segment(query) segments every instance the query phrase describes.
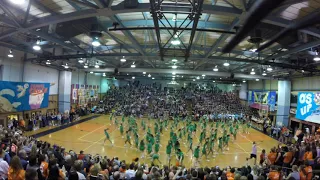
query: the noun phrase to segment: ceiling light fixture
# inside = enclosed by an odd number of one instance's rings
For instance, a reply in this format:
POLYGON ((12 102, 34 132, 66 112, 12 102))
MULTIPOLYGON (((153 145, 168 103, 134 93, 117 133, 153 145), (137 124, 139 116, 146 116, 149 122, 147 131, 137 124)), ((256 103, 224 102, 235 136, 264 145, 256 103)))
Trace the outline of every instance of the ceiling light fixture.
POLYGON ((37 51, 41 50, 41 46, 38 44, 40 44, 40 40, 37 40, 35 45, 33 47, 34 50, 37 51))
POLYGON ((251 49, 248 51, 255 52, 257 51, 257 48, 252 48, 254 49, 251 49))
POLYGON ((14 56, 11 49, 10 48, 8 56, 9 58, 13 58, 14 56))
POLYGON ((315 56, 313 60, 316 61, 320 61, 320 57, 318 56, 316 56, 316 58, 315 56))
POLYGON ((172 72, 172 75, 176 75, 176 73, 174 72, 172 72))
POLYGON ((97 64, 96 63, 94 67, 96 68, 98 68, 101 67, 97 64))
POLYGON ((178 15, 174 14, 172 20, 172 21, 176 21, 177 20, 177 16, 178 15))
POLYGON ((83 63, 83 61, 84 63, 83 58, 81 58, 77 61, 80 63, 83 63))
POLYGON ((124 57, 119 60, 122 62, 126 62, 125 56, 122 56, 124 57))
POLYGON ((177 69, 177 66, 175 65, 172 66, 173 69, 177 69))
POLYGON ((97 47, 101 45, 101 44, 98 39, 93 39, 92 44, 91 42, 92 46, 97 47))
POLYGON ((148 77, 151 77, 151 74, 149 74, 148 77))
POLYGON ((256 79, 256 81, 259 81, 259 79, 256 79))
POLYGON ((254 69, 251 69, 253 70, 249 73, 252 75, 256 74, 255 73, 254 69))
POLYGON ((179 39, 175 39, 171 41, 171 44, 175 46, 178 45, 182 44, 181 43, 179 39))
POLYGON ((273 69, 270 65, 267 67, 267 71, 272 71, 273 69))
POLYGON ((199 75, 198 77, 197 75, 196 79, 200 79, 199 75))
POLYGON ((247 80, 243 80, 243 83, 247 82, 245 81, 247 80))
POLYGON ((69 67, 67 63, 64 65, 63 65, 65 69, 68 69, 69 67))
POLYGON ((218 69, 217 64, 214 69, 212 70, 216 72, 218 71, 218 69))
POLYGON ((263 71, 262 76, 266 76, 267 75, 265 71, 263 71))
POLYGON ((50 65, 51 64, 50 60, 47 60, 46 63, 46 65, 50 65))
POLYGON ((146 74, 146 72, 143 72, 143 74, 146 74))
POLYGON ((214 84, 216 81, 213 81, 214 84))
POLYGON ((106 75, 104 72, 103 74, 104 78, 106 75))
POLYGON ((202 77, 205 77, 207 75, 203 74, 202 73, 202 77))
POLYGON ((195 81, 195 79, 192 80, 195 81))
POLYGON ((153 80, 156 78, 152 77, 153 80))
POLYGON ((172 59, 172 62, 177 62, 179 60, 176 59, 172 59))
POLYGON ((226 62, 222 65, 227 66, 231 65, 227 62, 226 62))
POLYGON ((93 74, 92 70, 91 72, 90 70, 90 74, 93 74))
POLYGON ((88 65, 86 64, 85 63, 84 68, 88 68, 88 65))
POLYGON ((19 5, 21 5, 25 3, 25 0, 10 0, 11 2, 11 3, 19 5))
POLYGON ((137 65, 133 64, 132 63, 131 68, 135 68, 136 66, 137 65))
POLYGON ((133 79, 135 79, 134 75, 132 78, 133 79))

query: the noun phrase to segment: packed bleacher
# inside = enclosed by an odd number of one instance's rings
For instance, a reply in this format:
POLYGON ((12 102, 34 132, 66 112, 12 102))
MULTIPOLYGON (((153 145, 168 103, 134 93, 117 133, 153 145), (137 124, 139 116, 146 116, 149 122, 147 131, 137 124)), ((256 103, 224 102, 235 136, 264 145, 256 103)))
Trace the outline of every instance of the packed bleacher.
MULTIPOLYGON (((318 132, 311 134, 302 131, 295 133, 296 143, 289 142, 285 145, 280 145, 269 150, 264 151, 259 154, 257 165, 249 166, 245 163, 240 167, 220 167, 218 163, 212 167, 200 167, 186 168, 182 166, 164 165, 160 167, 153 164, 142 164, 138 157, 129 162, 124 161, 121 156, 117 157, 113 157, 87 154, 83 151, 75 152, 71 150, 67 150, 61 146, 39 141, 31 137, 22 136, 22 131, 16 125, 8 128, 0 127, 1 148, 0 151, 0 179, 19 180, 32 180, 36 179, 43 180, 58 180, 62 179, 75 180, 82 180, 86 179, 93 180, 107 180, 130 179, 134 180, 159 179, 171 180, 175 179, 188 180, 262 180, 267 179, 276 180, 283 179, 310 180, 318 174, 316 170, 320 169, 320 148, 318 132)), ((102 106, 106 113, 112 113, 116 115, 135 116, 139 116, 146 115, 153 118, 160 118, 164 116, 179 116, 183 117, 191 114, 195 119, 200 116, 214 114, 242 114, 246 115, 250 112, 244 107, 233 93, 225 93, 220 91, 195 89, 191 90, 182 90, 175 92, 164 92, 152 87, 144 86, 137 87, 128 87, 110 90, 107 94, 106 98, 102 106)))

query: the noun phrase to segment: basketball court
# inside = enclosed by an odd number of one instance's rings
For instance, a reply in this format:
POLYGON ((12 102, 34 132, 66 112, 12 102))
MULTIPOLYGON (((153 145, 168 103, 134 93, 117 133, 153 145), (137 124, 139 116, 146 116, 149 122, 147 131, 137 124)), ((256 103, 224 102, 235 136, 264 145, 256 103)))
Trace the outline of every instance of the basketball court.
MULTIPOLYGON (((98 117, 66 128, 38 138, 40 140, 49 142, 53 145, 54 144, 65 147, 67 151, 72 150, 78 153, 82 150, 87 154, 88 153, 93 155, 98 154, 111 158, 116 156, 129 162, 131 162, 133 158, 141 156, 141 153, 135 148, 125 147, 124 140, 120 133, 119 128, 112 123, 110 125, 109 115, 103 115, 98 117), (105 138, 104 131, 107 127, 111 138, 115 145, 113 147, 108 140, 104 145, 103 143, 105 138)), ((272 147, 277 146, 278 142, 270 137, 250 127, 249 134, 242 134, 241 126, 237 136, 237 140, 232 143, 232 139, 229 144, 229 151, 225 151, 224 154, 216 154, 214 159, 210 154, 209 159, 211 161, 207 161, 205 157, 200 158, 200 164, 202 167, 209 166, 209 167, 218 165, 222 167, 225 167, 229 165, 235 167, 240 167, 246 164, 246 157, 250 156, 253 141, 257 142, 258 146, 258 158, 263 148, 268 153, 272 147)), ((165 149, 170 136, 169 137, 170 128, 161 135, 160 160, 163 164, 168 164, 165 149)), ((183 163, 187 168, 195 165, 191 150, 188 154, 187 151, 186 137, 184 141, 180 141, 180 146, 185 155, 185 158, 183 163)), ((193 144, 194 148, 199 142, 198 140, 201 131, 197 130, 196 137, 193 138, 193 144)), ((152 132, 153 130, 154 120, 145 120, 146 124, 151 126, 152 132)), ((148 158, 140 159, 140 162, 150 163, 151 159, 147 157, 148 158)), ((177 159, 173 155, 169 164, 175 164, 177 159)), ((31 135, 36 134, 45 130, 42 129, 26 134, 31 135)), ((140 137, 144 136, 145 132, 142 129, 138 132, 140 137)), ((253 160, 249 160, 249 164, 253 165, 253 160)), ((137 120, 138 128, 141 120, 137 120)), ((118 121, 121 122, 121 117, 117 117, 118 121)), ((209 125, 206 133, 209 134, 209 125)), ((178 127, 182 127, 182 123, 180 123, 178 127)), ((132 144, 134 144, 133 139, 131 137, 132 144)), ((217 144, 216 142, 215 151, 217 148, 217 144)), ((127 128, 125 125, 124 127, 125 131, 127 128)), ((46 129, 50 131, 51 127, 46 129)), ((171 153, 174 154, 174 149, 171 153)), ((169 126, 170 126, 172 122, 171 120, 169 126)), ((221 133, 217 136, 220 137, 221 133)))

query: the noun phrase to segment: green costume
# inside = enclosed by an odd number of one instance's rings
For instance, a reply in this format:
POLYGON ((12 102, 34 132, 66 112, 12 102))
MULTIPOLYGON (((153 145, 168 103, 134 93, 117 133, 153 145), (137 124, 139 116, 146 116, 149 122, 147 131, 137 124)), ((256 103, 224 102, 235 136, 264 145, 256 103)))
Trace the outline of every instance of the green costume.
POLYGON ((160 148, 160 146, 158 142, 155 144, 154 150, 157 154, 158 153, 160 148))
POLYGON ((198 159, 200 155, 200 150, 198 146, 194 151, 194 157, 198 159))
POLYGON ((140 148, 139 146, 140 151, 144 151, 145 149, 145 145, 144 141, 141 141, 140 144, 140 148))
POLYGON ((169 155, 171 154, 172 147, 171 143, 169 143, 166 148, 166 154, 169 155))
POLYGON ((120 130, 121 136, 123 134, 124 130, 122 123, 120 126, 120 130))
POLYGON ((107 139, 110 139, 110 137, 107 131, 105 130, 104 132, 107 139))
POLYGON ((152 144, 149 142, 147 145, 147 150, 148 154, 151 154, 152 150, 152 144))

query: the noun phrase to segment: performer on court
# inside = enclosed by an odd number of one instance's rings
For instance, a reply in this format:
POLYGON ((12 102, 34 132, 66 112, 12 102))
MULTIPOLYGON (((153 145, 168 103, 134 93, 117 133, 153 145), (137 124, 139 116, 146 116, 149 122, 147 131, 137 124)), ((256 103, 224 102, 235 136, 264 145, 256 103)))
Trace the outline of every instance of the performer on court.
POLYGON ((108 129, 108 128, 104 130, 104 131, 106 138, 104 140, 104 144, 106 140, 109 140, 112 146, 113 146, 113 144, 111 140, 110 141, 110 136, 107 131, 108 129))
POLYGON ((176 157, 178 161, 180 167, 181 166, 183 165, 184 155, 182 151, 180 150, 182 149, 178 149, 177 152, 176 157))
POLYGON ((250 159, 254 158, 254 165, 256 165, 257 151, 257 146, 256 142, 253 142, 252 150, 251 154, 249 158, 246 158, 247 161, 250 159))
POLYGON ((123 133, 124 132, 123 123, 121 123, 119 129, 120 129, 120 133, 122 137, 123 138, 124 138, 123 133))
POLYGON ((208 156, 207 152, 208 144, 208 138, 207 138, 204 143, 203 145, 202 152, 202 157, 204 155, 207 161, 209 161, 207 154, 208 156))
POLYGON ((139 147, 140 145, 139 149, 141 153, 141 158, 144 158, 145 156, 145 151, 144 153, 145 149, 145 144, 143 138, 140 142, 140 143, 139 147))
POLYGON ((132 144, 131 143, 130 130, 127 130, 126 132, 126 136, 125 145, 125 147, 127 143, 129 143, 131 147, 132 144))
POLYGON ((200 146, 199 145, 195 148, 193 157, 195 158, 195 163, 199 163, 200 151, 200 146))

